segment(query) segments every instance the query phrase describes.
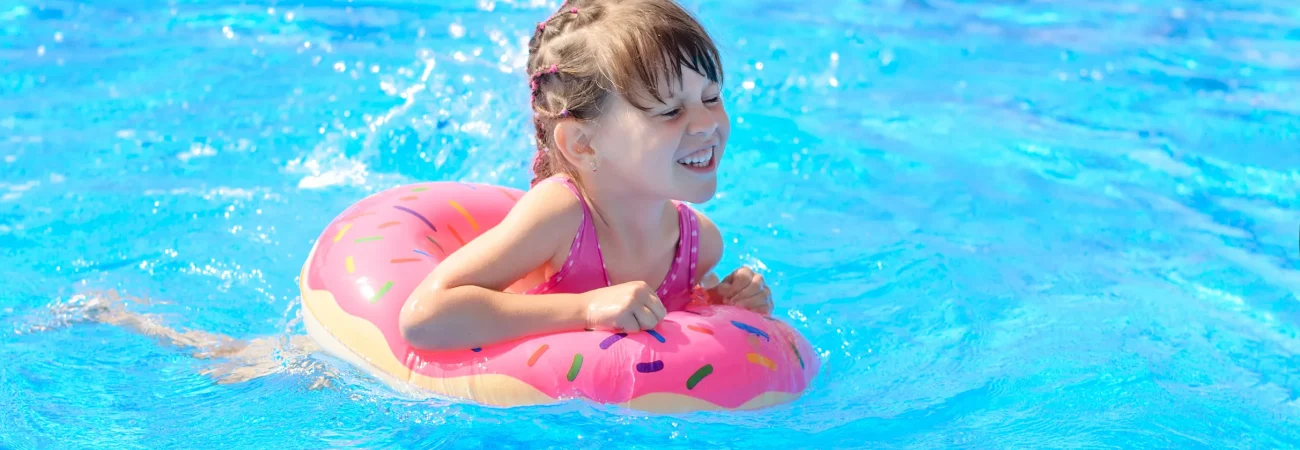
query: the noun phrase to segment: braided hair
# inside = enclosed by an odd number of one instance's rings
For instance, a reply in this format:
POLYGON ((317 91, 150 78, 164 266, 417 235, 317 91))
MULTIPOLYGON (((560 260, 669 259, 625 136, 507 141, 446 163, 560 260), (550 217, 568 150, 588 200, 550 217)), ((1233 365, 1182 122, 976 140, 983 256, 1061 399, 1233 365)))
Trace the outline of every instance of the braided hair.
POLYGON ((680 83, 683 65, 716 82, 722 83, 722 69, 719 54, 712 40, 699 22, 672 0, 568 0, 552 15, 538 24, 529 42, 528 72, 537 148, 532 167, 534 174, 532 185, 560 172, 577 178, 579 172, 559 154, 551 131, 560 120, 588 121, 598 117, 602 106, 610 94, 617 94, 639 109, 648 111, 652 105, 645 103, 646 94, 658 104, 668 92, 660 92, 660 82, 680 83))

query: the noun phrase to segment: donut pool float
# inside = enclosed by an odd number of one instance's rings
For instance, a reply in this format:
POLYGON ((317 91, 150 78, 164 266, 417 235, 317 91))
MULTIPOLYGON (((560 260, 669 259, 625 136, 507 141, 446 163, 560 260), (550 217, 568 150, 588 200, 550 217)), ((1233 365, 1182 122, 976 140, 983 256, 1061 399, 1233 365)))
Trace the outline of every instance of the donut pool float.
MULTIPOLYGON (((346 209, 328 224, 312 248, 299 276, 304 323, 309 335, 327 352, 408 393, 428 393, 500 407, 547 404, 579 398, 658 414, 710 410, 751 410, 789 402, 799 397, 819 370, 819 359, 808 341, 784 322, 735 307, 705 304, 698 285, 693 293, 696 300, 681 311, 671 311, 655 329, 633 334, 586 330, 527 337, 478 348, 449 351, 432 351, 412 347, 399 333, 398 316, 409 295, 442 259, 502 220, 524 192, 502 186, 453 182, 432 182, 395 187, 369 196, 346 209)), ((546 280, 540 269, 513 284, 508 290, 521 293, 546 280)))

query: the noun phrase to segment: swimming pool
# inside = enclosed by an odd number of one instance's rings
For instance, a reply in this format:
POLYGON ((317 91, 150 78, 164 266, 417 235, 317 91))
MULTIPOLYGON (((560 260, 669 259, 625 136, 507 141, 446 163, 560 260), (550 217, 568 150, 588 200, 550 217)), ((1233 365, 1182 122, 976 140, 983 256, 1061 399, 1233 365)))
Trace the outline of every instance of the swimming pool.
POLYGON ((366 194, 402 183, 449 178, 526 187, 531 141, 521 69, 530 28, 555 2, 372 0, 268 3, 0 0, 0 268, 0 446, 15 448, 166 448, 479 447, 1050 448, 1070 447, 1273 448, 1300 446, 1300 277, 1296 243, 1300 198, 1300 8, 1285 0, 1200 2, 788 1, 688 1, 723 47, 728 77, 725 93, 735 126, 717 200, 702 206, 729 239, 722 271, 743 263, 764 269, 774 286, 779 314, 811 339, 824 365, 810 392, 796 403, 758 413, 649 416, 581 403, 505 410, 404 398, 342 365, 286 356, 279 374, 239 384, 217 384, 199 372, 214 362, 115 326, 80 323, 73 312, 78 292, 109 289, 151 300, 128 305, 178 327, 248 338, 302 334, 295 278, 314 238, 334 215, 366 194), (309 389, 329 366, 341 372, 333 388, 309 389))

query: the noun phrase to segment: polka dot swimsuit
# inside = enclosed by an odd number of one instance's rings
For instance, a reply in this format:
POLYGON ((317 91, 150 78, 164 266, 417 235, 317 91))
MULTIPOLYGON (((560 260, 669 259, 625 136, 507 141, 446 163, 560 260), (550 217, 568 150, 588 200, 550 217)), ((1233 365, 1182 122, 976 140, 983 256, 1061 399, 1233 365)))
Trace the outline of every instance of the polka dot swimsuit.
MULTIPOLYGON (((546 281, 525 293, 531 294, 564 293, 582 293, 612 285, 605 266, 590 209, 576 186, 571 180, 563 177, 555 177, 542 181, 563 183, 579 200, 583 209, 583 220, 571 245, 569 254, 562 268, 546 281)), ((698 260, 699 237, 698 220, 692 209, 682 203, 675 202, 678 218, 680 234, 677 250, 669 270, 656 292, 668 311, 682 310, 689 302, 698 260)))

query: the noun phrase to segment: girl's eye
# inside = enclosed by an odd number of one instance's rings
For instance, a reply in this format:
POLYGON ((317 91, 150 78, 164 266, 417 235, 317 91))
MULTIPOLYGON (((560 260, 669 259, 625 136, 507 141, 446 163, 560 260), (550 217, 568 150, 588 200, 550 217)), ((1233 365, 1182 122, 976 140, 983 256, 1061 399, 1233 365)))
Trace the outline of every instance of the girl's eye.
POLYGON ((674 117, 680 112, 680 108, 675 108, 671 110, 664 113, 660 114, 661 116, 670 117, 674 117))
POLYGON ((716 103, 720 101, 720 94, 719 96, 715 96, 709 99, 705 100, 706 103, 716 103))

